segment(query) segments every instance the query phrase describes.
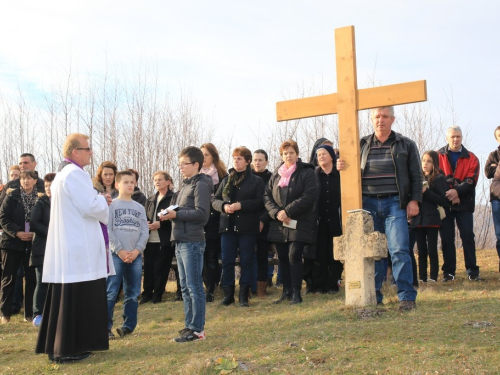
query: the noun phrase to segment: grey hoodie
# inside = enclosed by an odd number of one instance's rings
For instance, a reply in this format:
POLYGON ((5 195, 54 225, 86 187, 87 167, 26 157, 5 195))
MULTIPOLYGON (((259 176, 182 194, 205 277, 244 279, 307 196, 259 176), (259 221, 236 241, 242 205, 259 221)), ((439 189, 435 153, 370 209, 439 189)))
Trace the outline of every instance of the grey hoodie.
POLYGON ((182 186, 172 199, 172 204, 176 204, 180 207, 176 214, 176 218, 172 220, 172 229, 171 240, 178 242, 205 242, 204 227, 208 221, 210 215, 211 197, 213 190, 213 183, 211 177, 204 174, 198 174, 183 181, 182 186))

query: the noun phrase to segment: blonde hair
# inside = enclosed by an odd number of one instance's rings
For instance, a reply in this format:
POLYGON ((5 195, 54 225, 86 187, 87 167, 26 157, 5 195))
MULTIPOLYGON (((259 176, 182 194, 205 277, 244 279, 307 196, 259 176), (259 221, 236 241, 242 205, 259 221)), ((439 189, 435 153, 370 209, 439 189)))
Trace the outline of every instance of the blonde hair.
POLYGON ((68 135, 63 145, 62 151, 64 157, 69 158, 71 158, 72 154, 72 151, 79 147, 80 147, 81 143, 80 144, 81 139, 89 139, 89 136, 79 133, 73 133, 69 135, 68 135))

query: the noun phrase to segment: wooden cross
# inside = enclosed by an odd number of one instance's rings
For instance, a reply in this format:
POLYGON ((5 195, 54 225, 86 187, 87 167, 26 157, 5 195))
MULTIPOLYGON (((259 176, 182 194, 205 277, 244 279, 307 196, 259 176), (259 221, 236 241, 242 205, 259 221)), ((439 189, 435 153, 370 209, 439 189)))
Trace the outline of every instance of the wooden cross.
POLYGON ((354 26, 335 29, 337 80, 337 93, 301 99, 277 102, 277 122, 338 113, 339 131, 339 148, 346 167, 341 171, 342 213, 345 222, 348 211, 362 208, 362 198, 360 164, 360 147, 358 117, 358 111, 371 108, 426 101, 427 97, 425 80, 358 90, 357 85, 354 26))

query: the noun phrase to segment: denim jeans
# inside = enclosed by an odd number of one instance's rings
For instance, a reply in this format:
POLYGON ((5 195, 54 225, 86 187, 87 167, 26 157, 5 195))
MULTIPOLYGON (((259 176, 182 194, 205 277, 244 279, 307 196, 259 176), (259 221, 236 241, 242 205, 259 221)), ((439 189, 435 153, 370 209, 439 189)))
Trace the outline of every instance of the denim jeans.
POLYGON ((43 269, 43 265, 38 266, 34 266, 36 277, 36 285, 34 293, 33 302, 33 318, 37 315, 42 315, 48 288, 48 283, 42 283, 43 269))
POLYGON ((252 281, 253 268, 257 235, 251 234, 240 234, 233 232, 221 233, 222 260, 223 278, 223 286, 235 286, 235 262, 239 249, 241 273, 239 285, 243 287, 251 287, 252 281))
POLYGON ((200 332, 204 330, 205 320, 205 293, 203 287, 202 273, 204 261, 205 242, 179 242, 176 246, 176 257, 178 266, 180 282, 184 306, 185 320, 185 327, 195 331, 200 332))
MULTIPOLYGON (((412 285, 413 277, 412 265, 409 250, 409 240, 407 218, 406 210, 400 208, 400 203, 399 196, 395 196, 381 199, 363 196, 363 209, 369 211, 374 221, 374 230, 386 234, 387 238, 387 243, 392 262, 392 271, 397 287, 397 293, 400 301, 408 300, 414 302, 418 293, 412 285)), ((375 285, 377 302, 381 303, 383 299, 383 295, 380 290, 384 279, 387 273, 387 258, 375 262, 375 285)))
POLYGON ((493 220, 496 238, 496 248, 499 259, 500 257, 500 200, 493 200, 492 202, 491 200, 492 212, 493 220))
POLYGON ((108 330, 111 330, 113 323, 113 316, 117 295, 120 290, 120 285, 123 279, 123 288, 125 296, 123 306, 123 317, 124 321, 123 326, 133 331, 137 324, 138 298, 141 292, 142 266, 142 256, 138 255, 136 259, 131 263, 124 263, 119 256, 113 253, 112 257, 116 273, 117 275, 109 276, 107 280, 107 294, 108 316, 108 330))

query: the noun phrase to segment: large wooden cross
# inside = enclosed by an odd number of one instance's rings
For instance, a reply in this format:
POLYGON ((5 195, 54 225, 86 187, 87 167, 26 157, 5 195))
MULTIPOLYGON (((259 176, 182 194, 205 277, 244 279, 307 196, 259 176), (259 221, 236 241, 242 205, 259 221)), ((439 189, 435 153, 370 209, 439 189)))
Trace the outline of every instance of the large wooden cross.
POLYGON ((360 164, 360 148, 358 118, 358 111, 372 108, 425 101, 427 100, 425 80, 358 90, 357 85, 354 26, 335 29, 336 64, 337 68, 337 93, 301 99, 277 102, 277 122, 338 113, 340 154, 345 163, 345 168, 341 173, 342 213, 345 224, 348 211, 362 208, 362 198, 360 164))

